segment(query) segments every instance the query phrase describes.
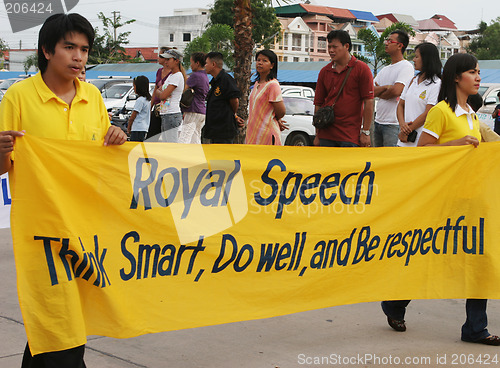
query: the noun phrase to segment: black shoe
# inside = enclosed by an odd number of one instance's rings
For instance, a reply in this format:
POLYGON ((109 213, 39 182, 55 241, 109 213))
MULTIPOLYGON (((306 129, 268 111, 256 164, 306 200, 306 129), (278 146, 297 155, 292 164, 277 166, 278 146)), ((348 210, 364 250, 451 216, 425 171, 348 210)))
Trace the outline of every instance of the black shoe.
POLYGON ((390 327, 399 332, 402 332, 406 331, 406 327, 405 322, 404 320, 396 320, 391 318, 387 316, 387 320, 390 327))
POLYGON ((495 346, 500 346, 500 337, 495 335, 491 335, 487 337, 479 340, 473 341, 462 338, 462 341, 476 343, 495 346))

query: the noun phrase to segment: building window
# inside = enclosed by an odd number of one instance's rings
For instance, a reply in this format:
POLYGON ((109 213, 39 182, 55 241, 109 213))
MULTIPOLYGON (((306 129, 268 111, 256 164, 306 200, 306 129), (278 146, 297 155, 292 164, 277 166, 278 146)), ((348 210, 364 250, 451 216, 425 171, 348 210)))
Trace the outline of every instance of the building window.
POLYGON ((301 35, 299 34, 293 34, 292 37, 292 50, 295 51, 300 51, 302 47, 301 39, 302 39, 301 35))
POLYGON ((295 62, 299 62, 299 60, 300 62, 299 57, 294 57, 293 60, 295 62))
POLYGON ((170 34, 170 42, 174 42, 174 34, 170 34))
POLYGON ((317 48, 318 48, 318 52, 322 53, 326 53, 327 51, 327 42, 326 37, 318 37, 317 48))
POLYGON ((288 57, 286 55, 283 59, 284 62, 287 62, 288 61, 288 57))
POLYGON ((183 41, 186 42, 190 42, 191 40, 191 34, 189 33, 184 33, 183 36, 183 41))

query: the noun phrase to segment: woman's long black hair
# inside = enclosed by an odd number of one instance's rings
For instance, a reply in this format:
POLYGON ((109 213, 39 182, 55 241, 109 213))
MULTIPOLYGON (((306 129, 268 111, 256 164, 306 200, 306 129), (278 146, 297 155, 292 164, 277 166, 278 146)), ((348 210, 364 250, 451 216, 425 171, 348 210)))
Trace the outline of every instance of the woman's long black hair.
POLYGON ((422 69, 418 74, 424 74, 426 79, 430 79, 429 83, 435 83, 438 78, 441 79, 442 62, 441 62, 438 48, 434 44, 427 42, 425 42, 420 44, 415 47, 415 53, 418 49, 422 60, 422 69))
MULTIPOLYGON (((277 79, 278 68, 278 64, 277 55, 272 51, 268 49, 264 49, 259 51, 256 55, 255 60, 261 55, 268 57, 273 66, 268 75, 267 76, 266 81, 272 80, 273 79, 277 79)), ((260 81, 260 77, 259 73, 256 73, 256 81, 260 81)))
POLYGON ((457 104, 457 98, 456 89, 457 85, 456 78, 466 71, 477 68, 478 62, 476 58, 472 55, 464 53, 459 53, 451 56, 447 61, 443 69, 442 83, 438 98, 438 101, 446 101, 454 112, 457 104))

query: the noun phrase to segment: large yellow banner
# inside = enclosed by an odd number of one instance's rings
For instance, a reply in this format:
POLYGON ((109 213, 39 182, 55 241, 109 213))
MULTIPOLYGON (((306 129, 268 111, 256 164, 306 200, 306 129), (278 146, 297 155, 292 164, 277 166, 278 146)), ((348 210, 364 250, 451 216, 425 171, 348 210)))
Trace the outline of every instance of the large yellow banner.
POLYGON ((30 346, 34 354, 84 345, 87 334, 124 338, 148 333, 268 317, 337 305, 391 299, 460 298, 500 298, 500 229, 499 222, 500 144, 491 143, 478 146, 419 148, 336 148, 223 145, 187 145, 160 143, 130 143, 117 147, 104 147, 98 143, 40 139, 28 135, 17 140, 14 170, 10 173, 12 197, 12 225, 20 301, 30 346))

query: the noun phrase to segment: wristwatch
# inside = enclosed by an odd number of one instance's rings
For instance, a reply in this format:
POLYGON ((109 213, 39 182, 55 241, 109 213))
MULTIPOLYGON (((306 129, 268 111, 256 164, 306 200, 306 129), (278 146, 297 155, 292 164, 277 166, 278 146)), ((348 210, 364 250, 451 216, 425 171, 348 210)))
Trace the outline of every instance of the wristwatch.
POLYGON ((361 129, 361 133, 366 135, 369 136, 370 134, 370 130, 365 130, 361 129))

